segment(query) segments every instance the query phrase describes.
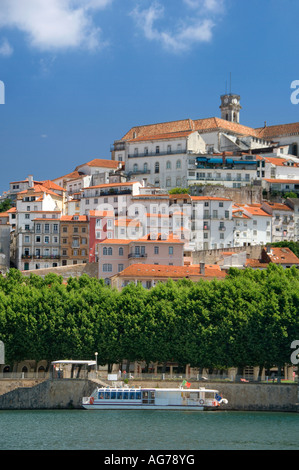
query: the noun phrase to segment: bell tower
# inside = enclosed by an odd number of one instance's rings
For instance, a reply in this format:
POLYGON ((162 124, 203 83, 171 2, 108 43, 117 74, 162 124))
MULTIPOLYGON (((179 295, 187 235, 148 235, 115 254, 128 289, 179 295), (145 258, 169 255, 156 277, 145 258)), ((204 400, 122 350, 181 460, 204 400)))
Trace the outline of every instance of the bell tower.
POLYGON ((236 94, 229 93, 221 96, 221 103, 220 107, 221 111, 221 118, 228 121, 232 122, 239 123, 240 110, 243 108, 240 105, 240 96, 236 94))

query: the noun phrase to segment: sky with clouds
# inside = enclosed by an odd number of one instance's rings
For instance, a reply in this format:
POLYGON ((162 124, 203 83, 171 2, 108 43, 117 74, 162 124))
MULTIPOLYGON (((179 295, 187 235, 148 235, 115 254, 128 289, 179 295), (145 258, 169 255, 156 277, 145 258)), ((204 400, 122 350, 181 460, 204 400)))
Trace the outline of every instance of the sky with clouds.
POLYGON ((23 179, 32 173, 36 179, 52 179, 72 171, 76 166, 94 158, 110 158, 110 145, 125 134, 132 126, 189 118, 196 119, 220 115, 220 95, 230 88, 230 73, 232 78, 232 91, 241 95, 241 123, 258 128, 263 125, 299 121, 299 107, 291 103, 291 81, 299 79, 297 60, 299 47, 297 22, 299 7, 297 0, 191 0, 0 0, 0 79, 5 86, 5 104, 0 104, 0 153, 1 157, 0 192, 5 191, 10 181, 23 179))

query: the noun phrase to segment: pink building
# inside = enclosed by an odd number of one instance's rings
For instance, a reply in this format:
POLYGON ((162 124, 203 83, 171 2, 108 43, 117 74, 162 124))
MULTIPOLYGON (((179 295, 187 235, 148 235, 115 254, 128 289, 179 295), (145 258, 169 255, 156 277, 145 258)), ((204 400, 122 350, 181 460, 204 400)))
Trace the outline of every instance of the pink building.
POLYGON ((163 237, 163 235, 159 234, 156 236, 147 235, 137 240, 121 239, 107 239, 98 244, 99 270, 99 278, 103 278, 110 284, 110 277, 122 271, 129 266, 133 264, 145 264, 183 266, 184 262, 183 251, 184 253, 184 241, 177 238, 171 234, 167 237, 163 237))

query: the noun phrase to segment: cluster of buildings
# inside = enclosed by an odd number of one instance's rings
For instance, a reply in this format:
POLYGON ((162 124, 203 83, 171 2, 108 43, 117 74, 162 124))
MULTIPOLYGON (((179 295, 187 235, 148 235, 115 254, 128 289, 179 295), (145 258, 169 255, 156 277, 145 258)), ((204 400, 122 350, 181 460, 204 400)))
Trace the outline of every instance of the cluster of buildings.
MULTIPOLYGON (((28 271, 90 263, 98 263, 98 277, 119 288, 134 280, 140 280, 148 289, 161 279, 186 277, 196 280, 202 278, 221 278, 226 275, 223 267, 235 250, 239 253, 253 246, 264 247, 280 241, 297 241, 299 234, 299 155, 299 123, 265 127, 254 129, 240 124, 240 95, 230 94, 221 97, 221 118, 186 120, 133 127, 111 146, 111 158, 97 158, 80 165, 68 174, 50 180, 36 181, 32 175, 21 181, 11 182, 3 197, 11 199, 13 207, 0 215, 0 244, 4 258, 8 226, 10 263, 22 271, 28 271), (212 264, 196 263, 195 253, 222 249, 222 262, 212 264)), ((267 251, 257 260, 245 260, 242 264, 262 268, 267 266, 267 251)))

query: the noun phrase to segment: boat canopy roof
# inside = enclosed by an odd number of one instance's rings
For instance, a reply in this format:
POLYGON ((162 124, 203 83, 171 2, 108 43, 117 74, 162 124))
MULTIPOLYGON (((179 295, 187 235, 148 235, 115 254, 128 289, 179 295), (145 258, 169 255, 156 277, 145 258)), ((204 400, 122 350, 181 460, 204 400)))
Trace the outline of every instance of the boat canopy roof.
POLYGON ((96 361, 88 360, 90 361, 84 360, 59 360, 57 361, 52 361, 51 364, 64 364, 81 365, 86 365, 90 366, 92 365, 96 365, 96 361))

